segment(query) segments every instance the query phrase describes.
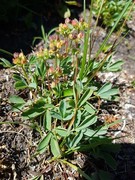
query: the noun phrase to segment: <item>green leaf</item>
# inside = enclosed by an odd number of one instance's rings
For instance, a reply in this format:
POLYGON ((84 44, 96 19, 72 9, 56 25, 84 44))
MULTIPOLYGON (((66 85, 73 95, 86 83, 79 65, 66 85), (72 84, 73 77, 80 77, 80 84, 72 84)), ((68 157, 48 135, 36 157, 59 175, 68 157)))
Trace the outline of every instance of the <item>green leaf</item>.
POLYGON ((43 80, 45 78, 46 70, 45 62, 41 60, 39 65, 39 63, 38 62, 36 66, 37 66, 36 70, 37 69, 38 76, 40 76, 43 80))
POLYGON ((80 97, 80 95, 83 90, 83 85, 82 81, 77 80, 75 86, 75 87, 77 91, 78 97, 80 97))
POLYGON ((115 121, 112 123, 106 125, 109 127, 113 126, 122 122, 122 119, 120 119, 115 121))
POLYGON ((26 82, 24 80, 20 80, 16 82, 15 82, 14 86, 17 90, 24 89, 28 87, 26 82))
POLYGON ((59 110, 62 117, 63 119, 65 117, 66 109, 66 101, 64 100, 63 99, 60 103, 59 110))
POLYGON ((46 73, 46 69, 45 62, 43 60, 40 66, 40 67, 42 78, 44 78, 46 73))
POLYGON ((79 100, 78 105, 78 107, 81 107, 91 96, 93 92, 93 90, 91 89, 87 89, 84 93, 79 100))
POLYGON ((74 137, 69 146, 72 148, 76 147, 83 137, 83 131, 79 131, 77 135, 74 137))
POLYGON ((15 104, 12 106, 12 110, 15 112, 19 112, 22 111, 23 107, 26 105, 24 104, 15 104))
POLYGON ((75 1, 70 0, 72 1, 65 1, 65 3, 67 3, 69 5, 73 5, 77 6, 79 4, 77 3, 79 2, 75 1))
POLYGON ((46 149, 49 143, 52 136, 52 134, 50 131, 42 140, 39 144, 37 150, 39 153, 43 153, 46 149))
POLYGON ((45 102, 44 107, 46 109, 50 108, 54 108, 56 107, 52 104, 46 104, 45 102))
POLYGON ((45 130, 51 130, 51 118, 52 120, 50 112, 48 109, 46 112, 45 125, 45 130))
POLYGON ((81 118, 81 116, 82 114, 80 110, 78 110, 76 114, 76 117, 74 123, 74 128, 78 128, 76 127, 80 124, 81 118))
POLYGON ((39 108, 37 109, 42 108, 46 105, 45 99, 43 98, 38 99, 33 105, 33 108, 39 108))
POLYGON ((0 58, 0 61, 1 61, 3 62, 0 62, 0 64, 1 65, 4 67, 9 68, 13 66, 9 61, 3 58, 0 58))
POLYGON ((67 67, 68 64, 69 66, 72 62, 72 58, 69 56, 68 56, 65 58, 61 61, 60 60, 60 64, 62 67, 63 68, 67 67))
POLYGON ((86 128, 89 127, 89 126, 94 124, 94 122, 95 124, 97 120, 97 116, 93 115, 89 115, 91 116, 87 116, 82 122, 76 129, 76 131, 78 131, 86 128))
POLYGON ((106 83, 101 87, 97 93, 99 96, 103 93, 104 93, 111 89, 112 88, 112 84, 108 82, 106 83))
POLYGON ((84 107, 84 108, 87 112, 91 114, 95 114, 96 110, 91 104, 87 102, 85 106, 84 107))
POLYGON ((119 94, 119 92, 118 88, 114 88, 112 89, 111 89, 107 91, 104 93, 100 94, 100 97, 104 99, 111 99, 111 96, 118 94, 119 94))
MULTIPOLYGON (((89 150, 100 146, 100 145, 112 143, 112 139, 108 139, 110 138, 103 136, 105 137, 94 137, 91 139, 91 143, 85 144, 86 145, 80 144, 82 145, 78 146, 78 150, 81 151, 87 151, 88 153, 89 150)), ((101 151, 96 152, 95 150, 95 156, 97 156, 98 158, 99 154, 96 154, 100 152, 101 151)))
POLYGON ((111 83, 107 83, 105 84, 101 87, 97 93, 97 95, 104 99, 111 99, 111 96, 118 94, 119 92, 118 88, 112 88, 112 84, 111 83))
POLYGON ((94 137, 97 136, 105 135, 106 134, 108 129, 108 125, 103 125, 105 126, 100 127, 97 129, 96 130, 96 135, 95 133, 94 137))
POLYGON ((70 99, 69 102, 69 106, 72 106, 70 107, 75 108, 75 103, 73 99, 70 99))
POLYGON ((35 64, 35 63, 37 60, 36 56, 32 55, 29 57, 29 63, 31 64, 35 64))
POLYGON ((70 9, 68 7, 64 13, 64 18, 69 18, 71 16, 70 9))
MULTIPOLYGON (((92 28, 88 28, 84 35, 84 44, 83 48, 84 46, 83 51, 83 55, 82 59, 81 66, 79 74, 80 81, 81 80, 84 78, 85 73, 85 69, 87 62, 86 64, 87 58, 87 56, 89 48, 89 41, 90 33, 92 32, 91 29, 92 28)), ((92 13, 92 9, 91 7, 90 14, 92 13)))
POLYGON ((94 130, 87 128, 86 129, 84 132, 85 135, 89 137, 98 137, 102 135, 105 135, 107 133, 108 127, 106 126, 104 126, 96 130, 94 130))
POLYGON ((53 111, 51 111, 51 116, 54 118, 61 120, 63 119, 61 115, 57 112, 53 111))
POLYGON ((30 108, 32 109, 29 109, 25 111, 22 113, 22 117, 25 119, 31 119, 36 117, 44 113, 45 109, 43 108, 38 108, 40 109, 34 108, 30 108))
POLYGON ((112 64, 107 66, 107 71, 112 72, 116 72, 120 70, 121 70, 121 66, 125 63, 121 60, 118 61, 112 64))
MULTIPOLYGON (((5 50, 0 48, 0 52, 4 53, 13 57, 13 54, 8 51, 5 50)), ((13 4, 12 1, 11 3, 13 4)))
POLYGON ((18 81, 21 80, 26 81, 19 75, 21 74, 16 74, 18 73, 14 74, 13 75, 14 80, 18 81))
POLYGON ((55 130, 57 134, 58 134, 62 137, 64 137, 68 136, 69 132, 68 133, 67 129, 61 127, 57 127, 55 130))
POLYGON ((55 158, 56 157, 57 157, 61 155, 61 154, 58 142, 55 136, 52 136, 50 145, 51 147, 51 151, 55 158))
POLYGON ((103 49, 102 49, 104 53, 110 52, 108 51, 112 48, 112 44, 108 44, 108 43, 104 45, 103 49))
POLYGON ((33 82, 34 83, 31 83, 29 84, 29 88, 33 88, 36 89, 37 88, 37 84, 33 82))
POLYGON ((20 97, 16 95, 11 95, 9 98, 10 103, 17 104, 25 104, 26 103, 23 98, 20 97))
POLYGON ((73 118, 74 113, 72 112, 70 113, 66 113, 64 119, 63 117, 63 121, 67 121, 71 120, 72 116, 73 118))
POLYGON ((84 132, 84 136, 85 135, 89 137, 92 137, 94 135, 95 131, 91 129, 87 128, 86 129, 84 132))
POLYGON ((69 96, 73 96, 73 90, 71 89, 66 89, 65 91, 64 89, 63 96, 65 97, 69 96))
POLYGON ((35 176, 30 180, 41 180, 39 178, 41 177, 38 175, 36 176, 35 176))

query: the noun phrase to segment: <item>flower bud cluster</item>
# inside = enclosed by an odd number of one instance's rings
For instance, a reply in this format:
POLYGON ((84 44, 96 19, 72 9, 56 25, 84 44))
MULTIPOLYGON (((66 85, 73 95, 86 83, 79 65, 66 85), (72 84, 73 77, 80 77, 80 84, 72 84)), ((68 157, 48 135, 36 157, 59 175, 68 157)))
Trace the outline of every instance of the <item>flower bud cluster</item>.
POLYGON ((48 59, 50 55, 49 56, 49 52, 47 48, 40 48, 38 52, 36 52, 36 56, 39 58, 43 58, 48 59))
MULTIPOLYGON (((63 24, 61 23, 55 33, 56 34, 51 35, 46 43, 46 45, 45 47, 41 47, 35 54, 37 58, 45 60, 50 59, 57 58, 61 60, 68 56, 69 56, 74 53, 79 51, 78 47, 79 48, 83 40, 84 35, 84 31, 88 28, 88 24, 81 19, 79 20, 75 19, 71 20, 72 19, 67 18, 63 24)), ((16 53, 14 54, 13 63, 16 64, 23 64, 27 63, 27 60, 23 53, 22 52, 20 53, 16 53)))
POLYGON ((61 23, 59 26, 58 31, 59 34, 66 36, 72 36, 70 35, 74 33, 74 31, 78 31, 77 32, 86 30, 88 28, 88 24, 87 23, 82 20, 84 19, 80 19, 79 21, 76 19, 71 20, 68 18, 66 19, 64 24, 61 23))
POLYGON ((13 57, 14 55, 13 62, 14 64, 18 65, 22 65, 27 63, 27 61, 26 56, 22 53, 24 52, 18 53, 16 53, 18 52, 14 53, 13 57))
POLYGON ((49 54, 52 55, 55 53, 58 53, 59 51, 65 43, 65 40, 64 39, 60 39, 58 35, 52 35, 51 37, 50 35, 49 41, 50 39, 49 44, 49 54))

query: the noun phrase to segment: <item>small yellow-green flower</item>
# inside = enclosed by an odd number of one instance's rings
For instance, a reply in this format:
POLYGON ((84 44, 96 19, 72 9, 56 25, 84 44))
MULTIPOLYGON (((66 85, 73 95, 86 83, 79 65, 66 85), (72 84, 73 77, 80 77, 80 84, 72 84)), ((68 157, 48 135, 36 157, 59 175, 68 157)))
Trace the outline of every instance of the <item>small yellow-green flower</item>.
POLYGON ((27 61, 26 57, 23 53, 23 52, 19 53, 14 53, 13 63, 17 65, 22 65, 27 63, 27 61))
POLYGON ((37 57, 40 58, 47 58, 45 59, 49 58, 49 52, 47 48, 43 49, 40 49, 36 54, 37 57))

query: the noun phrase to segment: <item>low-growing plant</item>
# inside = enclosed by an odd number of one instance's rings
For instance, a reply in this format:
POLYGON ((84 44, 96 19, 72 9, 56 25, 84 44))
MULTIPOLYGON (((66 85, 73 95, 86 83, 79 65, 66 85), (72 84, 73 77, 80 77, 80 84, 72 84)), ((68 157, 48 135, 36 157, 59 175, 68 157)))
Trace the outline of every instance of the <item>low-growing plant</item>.
MULTIPOLYGON (((32 123, 33 127, 39 132, 40 138, 37 147, 37 153, 40 154, 45 153, 49 148, 50 152, 50 159, 46 161, 50 163, 54 161, 65 164, 76 170, 87 179, 93 178, 89 176, 78 167, 72 164, 67 158, 75 152, 90 152, 91 156, 104 159, 107 164, 115 170, 116 164, 110 153, 116 151, 111 145, 113 138, 106 136, 109 127, 121 121, 119 120, 111 124, 100 122, 99 113, 101 99, 106 100, 114 100, 115 97, 119 92, 118 88, 112 86, 111 82, 107 82, 104 84, 99 84, 96 80, 97 73, 101 71, 117 71, 121 69, 122 61, 112 62, 112 55, 115 42, 111 47, 102 57, 100 55, 113 31, 132 1, 129 1, 124 8, 110 32, 101 45, 94 57, 90 55, 92 28, 91 26, 92 12, 91 8, 88 24, 85 19, 75 20, 66 19, 64 23, 59 25, 54 34, 48 37, 48 35, 44 34, 44 39, 45 43, 43 48, 26 57, 23 53, 14 53, 13 65, 8 61, 2 58, 1 59, 1 64, 14 70, 14 74, 13 77, 15 81, 14 86, 17 90, 27 92, 27 97, 21 97, 16 95, 10 96, 9 101, 13 106, 13 110, 17 111, 21 111, 22 118, 32 123)), ((92 0, 91 7, 94 5, 92 0)))
MULTIPOLYGON (((115 22, 116 22, 119 15, 125 6, 128 2, 128 0, 103 0, 103 4, 100 2, 102 1, 98 0, 94 2, 94 6, 93 11, 96 17, 100 12, 100 19, 103 25, 107 27, 108 28, 112 28, 110 27, 114 26, 115 22), (102 9, 101 7, 101 3, 102 5, 102 9)), ((123 23, 123 22, 127 16, 128 13, 130 8, 132 7, 133 3, 134 2, 131 2, 128 9, 127 10, 117 25, 116 30, 120 30, 119 29, 123 23)), ((132 15, 128 16, 128 19, 132 18, 131 17, 131 16, 132 15)), ((126 30, 126 26, 122 27, 125 28, 122 30, 126 30)))

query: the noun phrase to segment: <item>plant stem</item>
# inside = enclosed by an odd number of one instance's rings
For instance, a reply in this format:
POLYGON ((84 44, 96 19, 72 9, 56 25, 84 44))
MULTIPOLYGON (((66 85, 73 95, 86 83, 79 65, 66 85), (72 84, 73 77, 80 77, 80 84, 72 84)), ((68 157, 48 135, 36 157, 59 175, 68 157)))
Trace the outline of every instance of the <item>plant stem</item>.
POLYGON ((71 163, 70 163, 67 161, 63 159, 60 159, 60 161, 64 164, 68 165, 69 166, 73 169, 79 173, 87 180, 92 180, 92 178, 90 177, 78 167, 74 165, 71 163))
POLYGON ((77 111, 77 107, 75 107, 75 110, 74 115, 71 120, 69 124, 68 130, 69 132, 71 128, 74 123, 77 111))
POLYGON ((25 70, 24 65, 21 66, 24 76, 26 79, 28 83, 29 85, 30 83, 30 81, 28 76, 25 70))
POLYGON ((99 71, 103 66, 106 60, 110 55, 112 53, 111 49, 110 51, 104 58, 100 63, 97 69, 94 70, 91 76, 88 80, 85 86, 87 87, 88 83, 94 78, 97 72, 99 72, 99 71))
POLYGON ((84 0, 83 3, 83 10, 84 16, 84 20, 86 20, 86 0, 84 0))
MULTIPOLYGON (((93 38, 93 32, 95 32, 98 22, 102 8, 105 0, 102 0, 98 14, 96 20, 94 27, 91 34, 89 35, 91 36, 90 39, 90 48, 89 52, 90 50, 89 55, 89 59, 91 59, 91 53, 95 42, 96 40, 96 36, 94 40, 93 38)), ((99 32, 98 31, 98 33, 99 33, 99 32)), ((97 35, 97 37, 98 37, 98 36, 97 35)))
POLYGON ((80 70, 79 77, 82 81, 83 77, 83 74, 85 70, 85 67, 87 58, 87 54, 89 46, 89 41, 91 30, 90 29, 91 27, 92 13, 93 0, 91 0, 91 5, 89 18, 88 23, 88 28, 84 35, 84 43, 83 56, 81 64, 81 69, 80 70))
POLYGON ((75 66, 74 79, 74 85, 76 82, 78 70, 78 61, 77 54, 74 59, 75 59, 75 64, 74 62, 75 66))

